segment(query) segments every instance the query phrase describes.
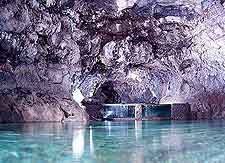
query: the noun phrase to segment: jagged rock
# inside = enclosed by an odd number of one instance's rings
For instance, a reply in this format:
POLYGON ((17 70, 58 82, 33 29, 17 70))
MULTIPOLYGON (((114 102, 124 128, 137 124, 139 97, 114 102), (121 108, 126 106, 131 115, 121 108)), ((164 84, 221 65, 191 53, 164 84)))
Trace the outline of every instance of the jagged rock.
POLYGON ((31 92, 32 91, 21 89, 16 89, 11 92, 8 92, 4 94, 0 94, 0 122, 5 122, 3 123, 10 122, 44 122, 49 121, 56 122, 60 122, 67 118, 71 116, 76 116, 76 121, 81 121, 85 122, 88 118, 86 114, 80 111, 82 110, 70 100, 62 99, 60 99, 43 94, 31 92))
MULTIPOLYGON (((132 0, 107 0, 103 1, 97 0, 92 1, 76 0, 50 0, 46 1, 38 0, 30 0, 26 1, 20 0, 5 0, 0 2, 0 91, 2 100, 8 101, 3 110, 7 116, 2 121, 32 120, 37 116, 42 120, 60 120, 64 115, 73 116, 72 120, 81 120, 83 110, 78 105, 82 106, 82 99, 104 103, 115 103, 120 102, 131 103, 135 102, 158 103, 190 103, 193 112, 199 120, 203 117, 216 119, 224 117, 223 105, 214 106, 215 99, 219 99, 219 103, 223 103, 222 97, 224 93, 225 51, 225 25, 224 21, 225 13, 223 1, 217 0, 209 0, 166 1, 162 0, 152 1, 142 0, 138 1, 132 0), (24 89, 30 91, 32 95, 37 93, 57 99, 46 105, 39 97, 35 98, 38 102, 31 106, 27 104, 17 104, 13 102, 23 103, 17 97, 16 89, 24 89), (68 109, 57 111, 60 105, 65 99, 76 100, 65 104, 68 109), (21 118, 17 108, 23 111, 30 119, 21 118), (49 118, 41 116, 44 112, 48 112, 49 118), (13 106, 16 111, 8 111, 9 106, 13 106), (10 92, 14 92, 12 96, 10 92)), ((90 114, 94 115, 95 110, 91 111, 87 109, 90 114)), ((0 120, 3 116, 1 112, 0 120)))
POLYGON ((64 117, 63 121, 76 121, 85 122, 89 119, 89 115, 86 113, 85 109, 80 107, 80 106, 75 103, 74 102, 73 100, 69 99, 64 99, 62 100, 58 100, 59 103, 61 107, 61 109, 64 113, 65 117, 64 117))
POLYGON ((1 104, 0 102, 1 108, 1 117, 0 115, 1 122, 23 122, 44 121, 59 121, 59 122, 63 119, 64 115, 62 111, 60 110, 60 106, 55 99, 48 97, 40 97, 34 96, 31 92, 27 91, 29 92, 21 92, 23 93, 16 92, 14 93, 19 93, 15 96, 11 95, 7 94, 7 95, 2 94, 0 97, 1 99, 1 104))

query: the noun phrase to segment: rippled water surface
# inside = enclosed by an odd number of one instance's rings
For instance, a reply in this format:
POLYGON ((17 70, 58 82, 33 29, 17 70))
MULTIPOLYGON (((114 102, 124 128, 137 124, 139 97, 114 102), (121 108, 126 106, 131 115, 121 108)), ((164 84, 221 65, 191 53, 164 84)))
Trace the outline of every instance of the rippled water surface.
POLYGON ((188 162, 192 163, 213 162, 224 162, 225 158, 225 122, 220 121, 200 122, 152 122, 145 121, 141 122, 110 122, 92 123, 87 125, 77 124, 44 123, 24 124, 0 124, 0 163, 70 163, 74 162, 95 163, 138 163, 151 162, 155 163, 160 162, 183 163, 188 162))

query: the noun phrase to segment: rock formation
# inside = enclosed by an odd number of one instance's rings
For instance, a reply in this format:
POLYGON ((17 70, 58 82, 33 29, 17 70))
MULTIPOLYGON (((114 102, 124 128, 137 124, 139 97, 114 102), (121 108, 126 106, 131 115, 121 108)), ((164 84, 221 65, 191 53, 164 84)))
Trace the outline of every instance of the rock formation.
POLYGON ((190 103, 193 112, 198 119, 220 119, 225 117, 225 98, 224 94, 225 70, 225 11, 222 0, 184 0, 180 1, 170 0, 56 0, 0 0, 0 118, 0 122, 33 121, 60 121, 67 118, 79 121, 88 119, 83 104, 95 101, 102 103, 134 102, 157 103, 190 103))

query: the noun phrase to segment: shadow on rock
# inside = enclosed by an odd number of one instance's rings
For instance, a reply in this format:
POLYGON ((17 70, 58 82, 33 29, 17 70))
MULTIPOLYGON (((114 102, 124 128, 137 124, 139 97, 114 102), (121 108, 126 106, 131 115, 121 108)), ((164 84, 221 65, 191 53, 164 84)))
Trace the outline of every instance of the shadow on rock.
POLYGON ((204 92, 204 93, 194 96, 192 102, 191 106, 193 115, 193 119, 224 119, 225 117, 225 94, 222 92, 204 92))

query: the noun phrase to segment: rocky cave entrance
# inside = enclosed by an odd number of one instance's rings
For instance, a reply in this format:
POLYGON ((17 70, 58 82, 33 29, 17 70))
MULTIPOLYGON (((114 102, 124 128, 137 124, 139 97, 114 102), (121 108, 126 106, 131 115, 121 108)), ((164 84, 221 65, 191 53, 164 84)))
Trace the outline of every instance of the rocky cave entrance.
POLYGON ((95 99, 96 97, 98 101, 103 104, 110 104, 121 103, 121 100, 119 94, 115 91, 114 86, 112 81, 106 81, 108 82, 104 82, 99 88, 95 95, 95 99))
POLYGON ((166 105, 138 103, 121 103, 121 99, 119 94, 116 91, 114 87, 113 81, 107 81, 102 84, 99 88, 95 95, 96 100, 103 106, 99 109, 102 115, 103 120, 151 120, 156 119, 160 120, 167 119, 171 119, 171 106, 170 104, 166 105))
POLYGON ((141 103, 128 103, 121 102, 121 98, 114 86, 113 81, 107 81, 102 84, 98 89, 94 95, 93 101, 88 106, 86 105, 87 112, 92 120, 183 120, 190 119, 190 105, 185 103, 177 104, 163 104, 141 103))
POLYGON ((94 95, 91 99, 91 101, 83 101, 83 104, 86 108, 86 112, 88 113, 90 120, 102 120, 103 118, 103 106, 101 105, 108 104, 114 104, 119 103, 121 102, 119 94, 115 91, 114 86, 112 81, 107 81, 102 84, 101 85, 94 94, 94 95))

